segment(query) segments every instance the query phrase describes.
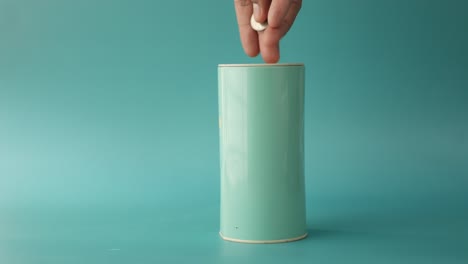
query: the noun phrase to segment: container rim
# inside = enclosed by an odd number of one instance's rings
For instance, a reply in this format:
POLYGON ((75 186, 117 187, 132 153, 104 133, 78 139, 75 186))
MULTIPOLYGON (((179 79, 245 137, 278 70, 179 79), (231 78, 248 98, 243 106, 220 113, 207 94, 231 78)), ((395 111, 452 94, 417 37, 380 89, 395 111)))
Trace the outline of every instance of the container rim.
POLYGON ((304 66, 304 63, 254 63, 252 64, 218 64, 218 67, 285 67, 283 66, 290 67, 297 67, 304 66))

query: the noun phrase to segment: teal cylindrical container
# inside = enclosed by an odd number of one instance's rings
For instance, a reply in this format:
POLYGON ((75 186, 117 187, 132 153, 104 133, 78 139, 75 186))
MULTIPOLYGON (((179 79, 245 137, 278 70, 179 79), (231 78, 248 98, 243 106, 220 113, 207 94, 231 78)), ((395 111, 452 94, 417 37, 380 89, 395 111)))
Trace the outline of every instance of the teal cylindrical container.
POLYGON ((223 239, 236 242, 255 243, 272 243, 287 242, 301 239, 307 236, 306 219, 304 164, 304 64, 220 64, 218 68, 218 81, 221 183, 220 198, 220 234, 223 239))

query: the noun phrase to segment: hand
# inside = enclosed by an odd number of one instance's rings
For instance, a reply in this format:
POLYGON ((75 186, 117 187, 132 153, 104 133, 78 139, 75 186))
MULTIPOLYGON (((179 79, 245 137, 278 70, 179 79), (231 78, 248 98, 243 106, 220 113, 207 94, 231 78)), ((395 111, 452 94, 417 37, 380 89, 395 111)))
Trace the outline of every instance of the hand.
POLYGON ((256 57, 260 52, 265 63, 275 63, 279 61, 279 43, 282 37, 288 32, 301 8, 302 0, 234 0, 240 36, 243 48, 246 54, 251 57, 256 57), (252 29, 250 25, 250 20, 253 12, 256 21, 262 23, 268 20, 268 28, 260 33, 252 29))

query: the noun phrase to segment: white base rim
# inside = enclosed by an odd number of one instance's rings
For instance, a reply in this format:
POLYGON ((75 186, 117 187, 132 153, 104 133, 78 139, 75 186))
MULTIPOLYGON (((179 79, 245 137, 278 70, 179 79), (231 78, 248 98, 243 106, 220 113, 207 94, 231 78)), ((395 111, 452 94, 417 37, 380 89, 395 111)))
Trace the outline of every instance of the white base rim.
POLYGON ((284 239, 274 240, 247 240, 231 238, 225 236, 220 232, 219 234, 223 240, 240 243, 260 244, 265 244, 282 243, 291 242, 303 239, 306 237, 307 237, 308 233, 307 232, 304 234, 298 237, 284 239))

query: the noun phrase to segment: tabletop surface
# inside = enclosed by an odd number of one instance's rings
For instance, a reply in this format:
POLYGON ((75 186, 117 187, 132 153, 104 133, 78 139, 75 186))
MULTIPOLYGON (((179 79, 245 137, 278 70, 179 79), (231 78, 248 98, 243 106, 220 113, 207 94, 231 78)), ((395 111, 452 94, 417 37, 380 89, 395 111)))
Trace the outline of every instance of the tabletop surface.
POLYGON ((227 263, 240 261, 239 256, 250 264, 264 259, 273 263, 293 262, 298 263, 308 263, 316 261, 326 263, 358 262, 363 263, 465 263, 468 259, 468 206, 462 196, 443 200, 424 197, 320 197, 308 196, 308 216, 309 236, 303 240, 289 243, 265 245, 242 244, 224 241, 218 236, 219 214, 217 200, 213 193, 207 195, 203 190, 197 189, 186 193, 183 197, 168 196, 163 200, 131 205, 121 202, 117 196, 113 204, 91 205, 85 204, 65 207, 46 205, 3 209, 0 221, 0 262, 5 263, 192 263, 227 263))

